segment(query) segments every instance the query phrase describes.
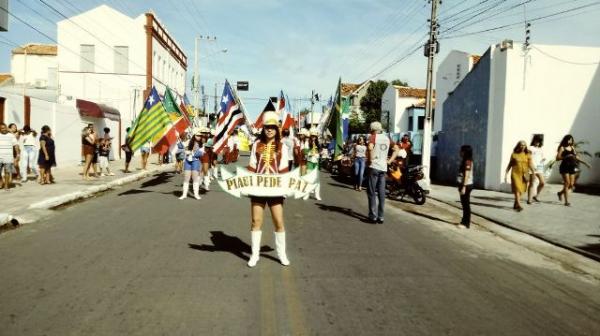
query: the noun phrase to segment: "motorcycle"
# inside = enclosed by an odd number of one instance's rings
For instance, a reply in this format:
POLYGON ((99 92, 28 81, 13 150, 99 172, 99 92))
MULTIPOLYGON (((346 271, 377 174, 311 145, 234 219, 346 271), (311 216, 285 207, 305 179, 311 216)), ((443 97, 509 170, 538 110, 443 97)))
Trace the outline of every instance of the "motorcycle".
POLYGON ((422 165, 409 166, 405 168, 395 164, 388 169, 388 177, 386 185, 388 199, 402 200, 407 194, 413 198, 414 202, 418 205, 424 204, 426 200, 426 193, 425 191, 418 182, 424 178, 423 167, 422 165))

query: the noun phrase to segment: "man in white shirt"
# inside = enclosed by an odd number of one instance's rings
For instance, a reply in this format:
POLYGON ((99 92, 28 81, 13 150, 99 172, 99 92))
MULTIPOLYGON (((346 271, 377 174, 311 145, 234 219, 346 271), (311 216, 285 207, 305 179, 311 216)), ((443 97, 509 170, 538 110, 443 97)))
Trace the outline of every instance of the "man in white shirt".
POLYGON ((370 126, 371 132, 368 143, 369 159, 368 186, 367 190, 369 207, 369 222, 383 224, 384 220, 384 209, 386 193, 386 175, 388 166, 396 157, 398 153, 398 148, 394 145, 394 152, 388 160, 388 152, 392 143, 393 143, 387 135, 383 134, 382 126, 380 122, 372 122, 370 126))
POLYGON ((8 129, 5 123, 0 123, 0 175, 3 175, 2 183, 4 188, 8 191, 12 181, 12 173, 14 166, 14 153, 16 153, 18 158, 20 153, 19 148, 18 142, 16 138, 13 134, 8 132, 8 129))

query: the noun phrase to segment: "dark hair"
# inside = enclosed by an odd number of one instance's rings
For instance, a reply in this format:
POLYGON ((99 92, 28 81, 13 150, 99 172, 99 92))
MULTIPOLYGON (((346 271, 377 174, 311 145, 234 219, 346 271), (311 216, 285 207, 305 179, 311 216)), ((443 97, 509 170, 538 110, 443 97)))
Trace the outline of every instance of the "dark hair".
POLYGON ((11 128, 13 126, 17 127, 18 126, 14 123, 10 123, 8 126, 8 128, 11 128))
POLYGON ((102 130, 106 133, 109 133, 110 132, 110 128, 106 127, 102 130))
POLYGON ((284 129, 282 132, 282 136, 283 136, 285 137, 290 135, 290 133, 289 129, 284 129))
POLYGON ((0 126, 5 126, 7 125, 3 122, 0 122, 0 126))
POLYGON ((564 136, 560 143, 559 148, 560 150, 560 147, 567 147, 569 146, 568 142, 570 141, 568 140, 572 140, 573 144, 575 142, 573 136, 570 134, 568 134, 564 136))
POLYGON ((198 139, 197 140, 195 136, 192 136, 189 141, 188 143, 187 150, 193 150, 195 142, 196 143, 198 143, 199 147, 201 147, 203 146, 203 142, 202 138, 198 139))
POLYGON ((29 125, 24 125, 23 130, 22 128, 23 132, 24 132, 26 133, 31 131, 31 129, 29 125))
POLYGON ((533 146, 536 144, 534 143, 539 143, 539 146, 542 147, 543 145, 543 138, 544 138, 542 134, 534 134, 532 139, 530 145, 533 146))
MULTIPOLYGON (((521 153, 520 149, 520 145, 522 142, 526 144, 525 141, 521 140, 520 141, 519 140, 513 150, 513 153, 521 153)), ((529 154, 529 151, 526 145, 525 148, 523 151, 525 154, 529 154)))
MULTIPOLYGON (((281 133, 279 127, 275 127, 276 131, 275 140, 276 148, 279 148, 281 140, 281 133)), ((266 132, 266 128, 268 127, 263 127, 261 132, 258 138, 262 143, 266 143, 267 141, 266 132)))
POLYGON ((460 149, 460 151, 462 154, 463 162, 467 160, 472 160, 473 158, 473 150, 471 146, 469 145, 462 145, 460 149))
MULTIPOLYGON (((317 137, 311 136, 309 139, 309 145, 315 145, 318 149, 319 145, 319 142, 317 137)), ((348 143, 344 143, 344 147, 345 147, 350 145, 348 143)))
POLYGON ((49 131, 50 131, 50 127, 48 125, 44 125, 43 127, 42 125, 41 132, 41 133, 45 133, 49 131))

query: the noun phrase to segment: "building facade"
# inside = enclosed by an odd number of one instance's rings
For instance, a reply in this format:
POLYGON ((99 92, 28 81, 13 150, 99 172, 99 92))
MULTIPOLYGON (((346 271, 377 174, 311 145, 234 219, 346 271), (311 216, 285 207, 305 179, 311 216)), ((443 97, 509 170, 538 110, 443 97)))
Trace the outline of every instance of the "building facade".
POLYGON ((388 133, 398 133, 410 131, 412 125, 409 125, 410 109, 412 107, 422 105, 426 96, 426 90, 417 88, 398 86, 390 84, 383 93, 382 99, 381 110, 382 112, 381 121, 384 126, 388 124, 388 133))
MULTIPOLYGON (((534 134, 542 134, 544 138, 544 153, 548 162, 555 158, 557 147, 564 135, 572 134, 576 141, 586 141, 584 149, 592 153, 600 151, 600 134, 596 131, 600 121, 600 64, 600 48, 544 45, 533 45, 526 49, 510 40, 490 47, 479 62, 444 102, 443 131, 439 136, 438 151, 438 179, 450 182, 454 181, 458 166, 458 151, 461 144, 469 144, 474 147, 476 184, 487 189, 509 190, 510 186, 503 181, 504 171, 508 164, 511 152, 520 139, 529 143, 534 134)), ((581 173, 578 184, 600 184, 600 170, 581 167, 581 173)), ((553 167, 550 181, 559 182, 558 164, 553 167)), ((597 157, 582 157, 596 168, 600 161, 597 157)))
POLYGON ((356 118, 361 121, 364 120, 364 115, 360 104, 362 99, 366 94, 369 87, 373 82, 372 80, 368 80, 364 82, 359 84, 347 83, 341 83, 341 93, 342 99, 348 100, 349 108, 349 113, 351 118, 356 118))
POLYGON ((435 133, 443 129, 442 125, 443 119, 444 108, 443 104, 449 94, 453 92, 458 85, 477 63, 481 56, 473 55, 462 51, 452 50, 440 64, 436 71, 435 87, 437 102, 439 103, 436 108, 436 117, 433 126, 433 132, 435 133))

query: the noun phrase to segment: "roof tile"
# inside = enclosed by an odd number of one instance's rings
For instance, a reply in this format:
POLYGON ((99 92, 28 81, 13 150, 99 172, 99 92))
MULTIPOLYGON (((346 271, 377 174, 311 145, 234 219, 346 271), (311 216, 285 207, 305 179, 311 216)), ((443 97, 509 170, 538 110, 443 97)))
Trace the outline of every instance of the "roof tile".
POLYGON ((31 43, 26 45, 12 50, 12 54, 25 54, 25 50, 28 55, 44 55, 57 56, 57 45, 33 44, 31 43))

